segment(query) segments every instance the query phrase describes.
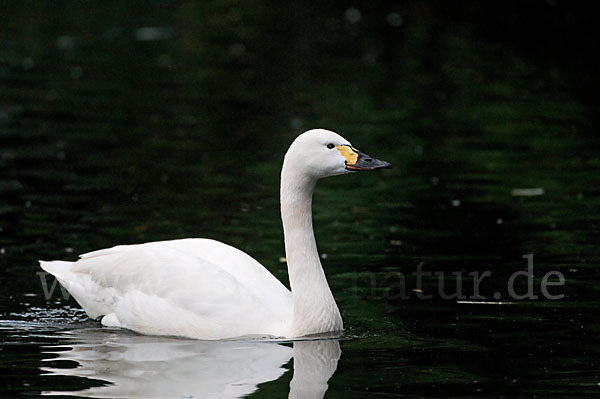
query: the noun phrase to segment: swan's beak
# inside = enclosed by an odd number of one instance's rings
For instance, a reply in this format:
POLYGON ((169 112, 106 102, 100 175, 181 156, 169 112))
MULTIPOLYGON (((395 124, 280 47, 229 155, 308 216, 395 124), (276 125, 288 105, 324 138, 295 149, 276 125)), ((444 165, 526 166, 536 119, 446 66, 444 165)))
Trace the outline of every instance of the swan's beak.
POLYGON ((346 169, 352 171, 361 171, 378 169, 383 168, 391 168, 392 166, 390 163, 370 157, 369 155, 363 153, 348 145, 344 145, 340 146, 335 146, 346 159, 346 169))

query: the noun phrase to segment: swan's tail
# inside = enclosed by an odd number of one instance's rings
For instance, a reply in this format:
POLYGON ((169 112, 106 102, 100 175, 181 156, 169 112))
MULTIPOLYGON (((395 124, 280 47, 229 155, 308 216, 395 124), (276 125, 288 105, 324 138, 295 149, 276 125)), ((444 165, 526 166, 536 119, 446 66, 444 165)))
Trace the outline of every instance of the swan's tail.
POLYGON ((74 262, 62 261, 41 261, 40 259, 39 263, 41 268, 45 271, 53 275, 62 283, 61 280, 64 280, 67 274, 71 272, 71 268, 74 262))
POLYGON ((62 286, 68 291, 87 313, 90 318, 94 319, 102 315, 113 312, 101 299, 99 302, 94 294, 98 292, 99 288, 98 284, 94 282, 88 274, 72 270, 76 262, 60 261, 39 261, 41 268, 55 277, 62 286))

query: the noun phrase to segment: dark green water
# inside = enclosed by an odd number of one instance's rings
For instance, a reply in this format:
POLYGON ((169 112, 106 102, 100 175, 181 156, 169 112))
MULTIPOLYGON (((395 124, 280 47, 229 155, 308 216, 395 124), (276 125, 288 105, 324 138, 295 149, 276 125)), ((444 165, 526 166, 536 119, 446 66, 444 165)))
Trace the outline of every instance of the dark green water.
MULTIPOLYGON (((287 397, 293 375, 298 382, 292 392, 319 398, 330 375, 326 397, 592 397, 600 392, 598 297, 600 218, 600 105, 592 10, 556 2, 458 2, 453 9, 435 2, 315 3, 245 2, 101 2, 2 3, 0 20, 0 394, 8 397, 83 390, 99 397, 238 397, 287 397), (56 289, 49 301, 44 296, 37 259, 76 259, 77 254, 114 245, 197 236, 219 239, 252 255, 287 284, 278 202, 279 169, 286 149, 296 135, 314 126, 336 130, 363 151, 394 164, 394 169, 327 179, 318 185, 314 200, 315 231, 327 276, 348 329, 339 340, 318 340, 311 343, 270 342, 210 343, 143 336, 99 327, 56 289), (533 299, 510 298, 508 287, 512 275, 527 268, 526 254, 533 254, 533 299), (548 287, 552 300, 540 291, 544 276, 551 271, 564 275, 564 284, 548 287), (472 273, 491 272, 475 293, 472 273), (444 298, 455 291, 458 278, 462 280, 462 298, 444 298), (445 274, 425 276, 419 286, 415 271, 445 274)), ((514 279, 515 292, 522 296, 528 289, 525 275, 514 279)))

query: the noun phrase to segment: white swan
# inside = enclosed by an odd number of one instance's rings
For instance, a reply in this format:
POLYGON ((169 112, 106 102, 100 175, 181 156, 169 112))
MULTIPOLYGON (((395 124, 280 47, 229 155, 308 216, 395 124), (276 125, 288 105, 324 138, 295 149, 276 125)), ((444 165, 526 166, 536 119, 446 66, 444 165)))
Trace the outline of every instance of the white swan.
POLYGON ((54 275, 73 296, 91 318, 100 318, 104 326, 127 328, 143 334, 178 336, 202 339, 221 339, 248 336, 298 337, 313 334, 343 330, 342 318, 327 282, 318 254, 312 226, 312 196, 316 181, 320 178, 363 170, 391 167, 389 163, 374 159, 358 151, 340 135, 323 129, 314 129, 301 134, 291 145, 285 157, 281 175, 281 211, 291 292, 259 263, 243 252, 220 242, 207 239, 186 239, 120 246, 84 254, 75 262, 58 261, 40 262, 41 268, 54 275))

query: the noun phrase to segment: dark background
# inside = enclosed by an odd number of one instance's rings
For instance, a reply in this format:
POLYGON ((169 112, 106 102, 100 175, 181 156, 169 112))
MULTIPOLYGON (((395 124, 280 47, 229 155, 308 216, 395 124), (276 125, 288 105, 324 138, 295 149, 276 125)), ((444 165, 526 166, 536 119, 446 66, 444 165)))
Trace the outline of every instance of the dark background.
MULTIPOLYGON (((598 47, 600 3, 593 1, 434 1, 295 2, 245 1, 103 1, 0 1, 0 271, 2 330, 1 392, 6 395, 81 388, 93 384, 81 377, 63 380, 41 375, 40 361, 49 357, 43 347, 62 345, 61 331, 89 326, 73 300, 43 299, 37 259, 75 259, 79 253, 119 244, 197 236, 216 238, 250 253, 287 284, 278 202, 279 170, 284 153, 296 134, 319 126, 339 132, 362 151, 395 164, 393 170, 329 179, 318 184, 314 201, 315 231, 327 275, 348 329, 342 345, 342 357, 326 395, 453 397, 588 397, 598 392, 598 269, 600 160, 598 47), (490 270, 493 277, 481 285, 482 300, 493 302, 495 292, 510 304, 471 304, 441 297, 436 276, 425 279, 423 290, 432 299, 416 299, 413 273, 420 264, 426 272, 445 272, 442 280, 450 293, 456 281, 451 272, 464 273, 464 295, 473 294, 469 272, 490 270), (507 278, 527 267, 522 255, 534 253, 536 294, 544 273, 559 270, 566 278, 565 286, 551 289, 564 299, 509 300, 507 278), (523 197, 518 188, 537 188, 537 195, 523 197), (398 297, 403 282, 410 299, 398 297)), ((255 395, 287 394, 289 376, 263 386, 255 395)), ((519 279, 517 292, 525 292, 526 282, 519 279)))

